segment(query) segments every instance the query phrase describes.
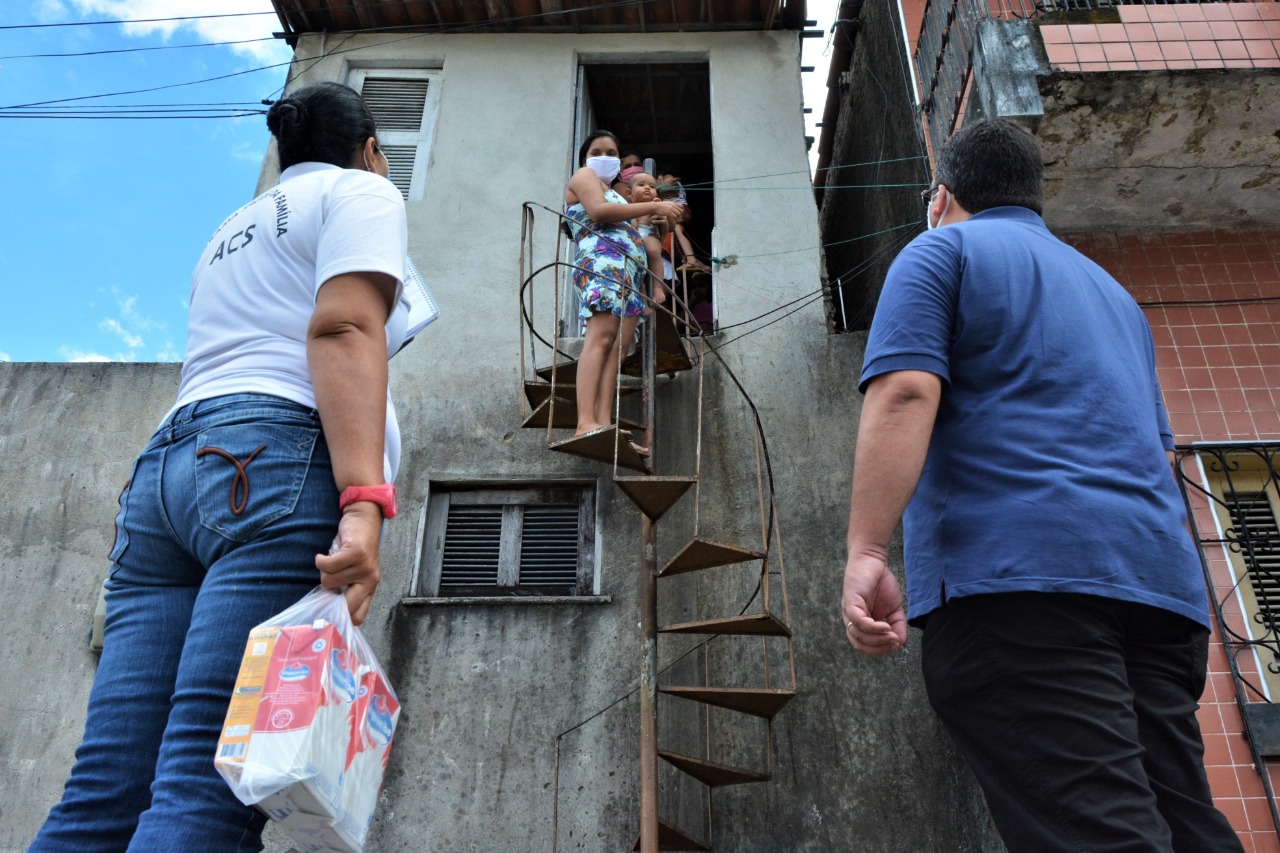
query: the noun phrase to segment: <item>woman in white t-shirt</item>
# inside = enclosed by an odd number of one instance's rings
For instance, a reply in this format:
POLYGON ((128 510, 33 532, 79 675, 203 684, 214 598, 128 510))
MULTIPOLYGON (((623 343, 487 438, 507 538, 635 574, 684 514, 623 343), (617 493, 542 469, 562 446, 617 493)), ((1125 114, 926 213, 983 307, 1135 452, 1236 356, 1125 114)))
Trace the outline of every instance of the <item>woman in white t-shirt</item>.
POLYGON ((85 734, 61 803, 54 807, 30 851, 258 851, 264 817, 240 803, 214 769, 213 756, 248 631, 320 584, 344 591, 354 621, 363 621, 379 580, 379 538, 382 522, 395 514, 393 478, 399 457, 399 436, 387 393, 388 357, 404 343, 406 310, 402 295, 407 239, 403 197, 389 181, 372 116, 354 90, 323 82, 301 89, 273 105, 267 115, 283 169, 279 184, 231 215, 216 231, 193 272, 188 346, 177 401, 137 460, 120 502, 108 589, 104 648, 89 703, 85 734))

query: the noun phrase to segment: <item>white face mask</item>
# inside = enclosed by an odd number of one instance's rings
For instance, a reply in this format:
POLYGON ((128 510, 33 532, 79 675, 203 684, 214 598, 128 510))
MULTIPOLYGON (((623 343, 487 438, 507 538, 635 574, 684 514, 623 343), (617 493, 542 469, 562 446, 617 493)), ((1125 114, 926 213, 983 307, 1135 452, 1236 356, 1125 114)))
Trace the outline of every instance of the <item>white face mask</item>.
POLYGON ((926 224, 928 230, 933 230, 940 226, 948 211, 951 201, 951 196, 949 192, 942 210, 936 222, 930 218, 928 210, 926 213, 926 224))
POLYGON ((620 168, 620 158, 607 156, 587 157, 585 164, 602 181, 607 183, 611 181, 618 175, 620 168))

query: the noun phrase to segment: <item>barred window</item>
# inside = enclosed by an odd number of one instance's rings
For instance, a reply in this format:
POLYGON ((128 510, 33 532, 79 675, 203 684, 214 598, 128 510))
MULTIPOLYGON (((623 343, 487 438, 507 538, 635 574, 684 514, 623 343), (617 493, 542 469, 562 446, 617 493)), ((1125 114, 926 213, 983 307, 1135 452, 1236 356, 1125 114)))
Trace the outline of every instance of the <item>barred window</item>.
POLYGON ((1280 488, 1277 462, 1280 458, 1280 448, 1268 445, 1219 447, 1201 451, 1200 456, 1209 480, 1225 546, 1246 616, 1248 634, 1252 639, 1273 698, 1280 696, 1280 488))
POLYGON ((429 500, 423 549, 423 593, 434 597, 549 595, 554 596, 592 595, 594 588, 594 487, 587 484, 512 488, 462 487, 434 490, 429 500))

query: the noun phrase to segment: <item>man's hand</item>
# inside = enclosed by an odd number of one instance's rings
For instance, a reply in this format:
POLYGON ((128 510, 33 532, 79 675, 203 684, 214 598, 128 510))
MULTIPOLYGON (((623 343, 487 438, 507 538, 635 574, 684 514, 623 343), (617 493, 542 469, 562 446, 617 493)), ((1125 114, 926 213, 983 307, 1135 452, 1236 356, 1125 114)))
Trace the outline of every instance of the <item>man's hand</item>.
POLYGON ((907 625, 899 584, 895 576, 889 571, 885 557, 878 554, 856 553, 850 555, 845 568, 842 607, 847 637, 857 651, 870 656, 881 656, 906 645, 907 625))
POLYGON ((315 563, 321 574, 321 584, 328 589, 345 589, 345 595, 353 623, 358 626, 364 622, 380 578, 379 542, 383 518, 378 505, 368 501, 358 501, 351 504, 344 510, 330 555, 317 555, 315 563))

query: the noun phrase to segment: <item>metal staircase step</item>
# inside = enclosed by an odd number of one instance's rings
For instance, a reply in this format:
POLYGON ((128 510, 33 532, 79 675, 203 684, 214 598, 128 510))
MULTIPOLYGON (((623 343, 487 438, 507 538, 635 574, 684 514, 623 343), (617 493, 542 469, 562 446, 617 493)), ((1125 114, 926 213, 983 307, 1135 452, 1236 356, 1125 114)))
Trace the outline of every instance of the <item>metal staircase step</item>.
MULTIPOLYGON (((558 429, 574 429, 577 424, 577 415, 576 400, 556 397, 554 405, 554 413, 550 397, 537 405, 521 424, 522 428, 547 428, 549 419, 553 419, 552 427, 558 429)), ((643 425, 626 418, 620 418, 620 423, 624 429, 638 431, 643 429, 643 425)))
MULTIPOLYGON (((711 847, 697 840, 663 819, 659 818, 658 848, 663 851, 711 851, 711 847)), ((638 837, 631 850, 636 851, 640 850, 641 841, 638 837)))
POLYGON ((763 558, 765 553, 700 538, 695 538, 683 547, 657 574, 661 577, 763 558))
POLYGON ((689 756, 660 749, 657 755, 678 769, 710 787, 718 787, 739 784, 769 781, 770 776, 764 773, 728 766, 689 756))
POLYGON ((788 626, 771 613, 761 613, 673 624, 657 629, 663 633, 674 633, 728 635, 792 636, 788 626))
POLYGON ((662 517, 685 493, 698 479, 690 476, 651 476, 649 477, 617 477, 613 480, 623 492, 635 503, 648 518, 655 521, 662 517))
POLYGON ((612 464, 615 459, 615 445, 618 466, 647 473, 649 469, 647 460, 636 452, 630 445, 627 433, 619 437, 617 425, 611 425, 596 430, 553 443, 548 447, 552 450, 612 464))
MULTIPOLYGON (((646 320, 655 322, 656 344, 655 374, 672 373, 691 369, 693 365, 690 353, 689 345, 676 329, 674 317, 662 311, 655 311, 655 314, 646 320)), ((637 346, 635 350, 625 358, 622 367, 622 373, 627 376, 642 376, 644 363, 643 346, 637 346)))
POLYGON ((578 363, 576 359, 540 368, 535 371, 537 376, 549 382, 553 379, 553 368, 557 386, 567 383, 571 384, 575 382, 578 363))
MULTIPOLYGON (((524 386, 526 398, 530 404, 535 407, 539 406, 552 396, 553 387, 557 398, 574 401, 576 393, 576 386, 571 382, 565 382, 558 373, 557 382, 554 386, 548 381, 525 381, 524 386)), ((627 396, 642 390, 640 384, 620 384, 619 389, 620 396, 627 396)))
POLYGON ((796 695, 795 690, 692 687, 659 688, 659 692, 768 719, 772 719, 796 695))

